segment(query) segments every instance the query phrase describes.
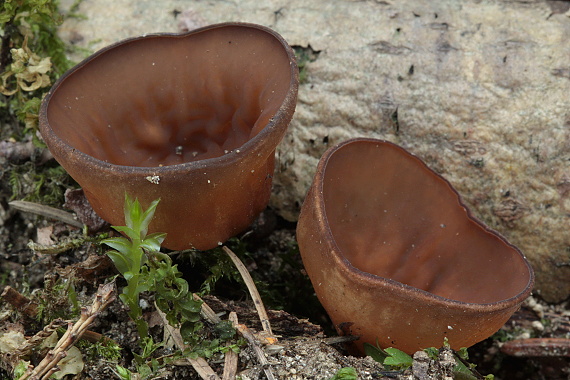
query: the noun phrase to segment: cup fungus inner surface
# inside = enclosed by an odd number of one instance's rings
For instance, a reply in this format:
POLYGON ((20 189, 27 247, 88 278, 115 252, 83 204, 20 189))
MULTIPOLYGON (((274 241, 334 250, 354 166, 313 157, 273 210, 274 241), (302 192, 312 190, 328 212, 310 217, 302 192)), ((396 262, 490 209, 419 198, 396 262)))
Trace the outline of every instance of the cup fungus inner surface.
POLYGON ((322 190, 326 222, 340 253, 349 261, 351 266, 380 281, 390 279, 453 301, 483 304, 498 302, 515 297, 528 287, 531 276, 529 267, 521 253, 498 235, 471 217, 452 186, 417 158, 396 145, 378 140, 349 142, 330 155, 324 169, 322 190))
POLYGON ((221 156, 243 145, 268 125, 281 106, 291 86, 290 58, 279 40, 265 30, 234 25, 227 26, 181 35, 158 35, 130 40, 106 49, 90 58, 60 81, 57 90, 53 89, 47 112, 47 120, 58 120, 50 127, 66 144, 92 157, 116 165, 147 167, 165 166, 221 156))

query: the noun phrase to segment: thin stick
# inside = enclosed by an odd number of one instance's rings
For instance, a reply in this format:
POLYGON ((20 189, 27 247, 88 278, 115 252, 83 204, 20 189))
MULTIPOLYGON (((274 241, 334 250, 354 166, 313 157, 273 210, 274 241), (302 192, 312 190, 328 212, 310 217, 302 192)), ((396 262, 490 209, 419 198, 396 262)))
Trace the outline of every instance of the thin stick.
POLYGON ((275 335, 274 337, 269 320, 263 302, 252 278, 245 266, 233 251, 226 246, 222 246, 223 249, 233 262, 237 268, 243 279, 249 291, 252 298, 260 319, 262 327, 265 333, 273 340, 272 343, 276 343, 275 335))
POLYGON ((209 307, 203 299, 196 294, 194 292, 193 296, 194 300, 202 302, 201 303, 201 311, 200 309, 201 316, 213 324, 217 324, 221 322, 222 321, 220 317, 209 307))
POLYGON ((324 344, 330 345, 342 343, 351 342, 359 339, 359 336, 351 335, 346 335, 344 336, 336 336, 325 338, 321 340, 324 344))
POLYGON ((59 328, 66 324, 69 324, 70 321, 65 320, 58 318, 53 320, 50 324, 44 327, 44 329, 37 333, 35 335, 19 346, 15 352, 15 355, 20 356, 26 356, 30 354, 34 348, 38 346, 46 339, 55 331, 59 328))
POLYGON ((0 296, 1 299, 10 304, 17 310, 22 313, 31 318, 36 318, 38 311, 38 305, 34 302, 10 286, 6 286, 0 296))
MULTIPOLYGON (((225 353, 225 357, 224 370, 222 380, 234 380, 236 376, 237 372, 238 358, 238 354, 232 350, 230 350, 225 353)), ((229 320, 234 326, 238 325, 238 321, 237 314, 232 311, 229 315, 229 320)))
POLYGON ((100 285, 96 294, 95 299, 91 307, 83 307, 81 310, 81 315, 78 321, 74 324, 69 322, 67 330, 57 343, 54 349, 50 350, 37 367, 30 366, 26 372, 18 380, 31 379, 29 380, 48 379, 53 373, 58 371, 57 363, 67 355, 67 351, 83 334, 96 318, 109 304, 115 300, 116 296, 115 283, 107 283, 109 284, 100 285))
MULTIPOLYGON (((219 376, 212 369, 204 358, 200 357, 193 359, 189 357, 184 358, 191 364, 201 378, 205 380, 220 380, 219 376)), ((182 337, 179 329, 174 327, 168 323, 165 312, 162 312, 157 306, 157 310, 161 318, 162 318, 165 330, 172 338, 177 347, 182 351, 186 350, 186 346, 182 337)))
POLYGON ((275 380, 274 376, 271 369, 270 364, 260 344, 257 340, 254 335, 248 327, 242 324, 235 324, 234 326, 238 331, 248 342, 252 347, 261 365, 268 380, 275 380))
POLYGON ((32 213, 60 221, 75 227, 82 228, 84 224, 74 218, 73 214, 59 209, 44 205, 32 202, 22 201, 12 201, 8 204, 14 208, 21 211, 32 213))

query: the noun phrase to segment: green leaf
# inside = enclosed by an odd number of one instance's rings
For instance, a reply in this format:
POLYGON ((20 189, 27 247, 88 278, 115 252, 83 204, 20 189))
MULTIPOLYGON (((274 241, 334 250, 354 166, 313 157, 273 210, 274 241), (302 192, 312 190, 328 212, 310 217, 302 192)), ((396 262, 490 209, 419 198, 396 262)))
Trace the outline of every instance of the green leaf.
POLYGON ((391 355, 385 359, 383 364, 402 369, 408 368, 412 365, 413 361, 412 357, 404 352, 400 350, 395 348, 390 347, 385 349, 385 352, 391 355))
POLYGON ((453 370, 455 378, 461 380, 476 380, 477 378, 469 368, 460 360, 456 358, 455 359, 456 364, 453 370))
POLYGON ((167 313, 169 310, 169 305, 167 301, 163 299, 156 299, 156 301, 155 301, 158 308, 165 313, 167 313))
POLYGON ((149 235, 141 242, 140 246, 147 251, 153 252, 154 251, 159 251, 162 243, 166 237, 167 233, 154 233, 149 235))
MULTIPOLYGON (((139 230, 141 231, 141 238, 145 236, 146 236, 148 229, 149 224, 153 217, 157 206, 160 201, 160 199, 159 199, 152 201, 150 205, 142 214, 140 220, 139 230)), ((139 207, 140 209, 140 204, 139 207)))
POLYGON ((129 282, 132 280, 130 279, 136 278, 134 277, 139 275, 135 273, 130 270, 130 267, 129 270, 128 270, 123 273, 123 277, 129 282))
POLYGON ((137 362, 137 368, 140 372, 140 368, 138 366, 143 365, 145 360, 144 360, 143 356, 142 356, 135 352, 133 352, 133 354, 136 364, 137 362))
MULTIPOLYGON (((142 211, 139 204, 138 199, 132 200, 129 195, 125 192, 124 213, 125 221, 125 225, 130 228, 135 229, 135 221, 139 219, 139 215, 142 211)), ((140 236, 136 238, 140 239, 140 236)))
POLYGON ((183 313, 184 317, 185 320, 191 323, 195 323, 200 321, 201 317, 199 313, 183 313))
POLYGON ((190 342, 196 339, 196 332, 202 329, 203 325, 199 322, 193 322, 187 321, 182 324, 180 328, 180 332, 185 342, 190 342))
POLYGON ((151 281, 147 281, 139 282, 138 286, 136 288, 136 293, 139 294, 143 292, 148 291, 152 286, 154 282, 151 278, 151 281))
POLYGON ((125 255, 120 252, 116 251, 109 251, 106 253, 111 259, 116 267, 123 276, 131 269, 131 264, 132 264, 129 259, 125 255))
POLYGON ((456 355, 460 358, 464 360, 468 360, 469 358, 468 352, 466 347, 461 347, 457 352, 456 350, 456 355))
POLYGON ((122 253, 127 254, 130 252, 132 246, 131 242, 127 239, 122 237, 114 237, 112 238, 108 238, 101 241, 102 244, 105 244, 118 251, 122 253))
POLYGON ((235 336, 236 332, 235 328, 233 326, 231 321, 227 320, 223 320, 214 326, 214 331, 217 333, 221 340, 226 341, 233 338, 235 336))
POLYGON ((116 371, 117 373, 121 379, 122 380, 131 380, 131 371, 119 365, 116 365, 116 371))
POLYGON ((187 299, 185 300, 179 302, 179 303, 181 307, 185 310, 190 311, 188 312, 199 313, 201 310, 202 303, 203 302, 192 299, 187 299))
POLYGON ((140 234, 134 229, 130 227, 126 226, 112 226, 112 228, 119 232, 123 233, 128 236, 128 238, 132 240, 133 241, 140 241, 140 234))
POLYGON ((146 363, 144 363, 142 364, 137 366, 137 370, 139 374, 139 378, 142 379, 150 379, 152 376, 153 369, 146 363))
POLYGON ((6 23, 10 20, 11 16, 8 14, 6 14, 0 13, 0 25, 3 27, 5 23, 6 23))
POLYGON ((430 359, 435 360, 437 360, 439 355, 439 351, 438 349, 434 347, 430 347, 423 350, 423 351, 427 353, 430 359))
POLYGON ((346 367, 340 369, 331 380, 357 380, 358 376, 355 368, 351 367, 346 367))
POLYGON ((385 359, 390 355, 380 348, 376 346, 372 345, 368 343, 363 343, 365 354, 371 357, 377 362, 383 364, 385 359))

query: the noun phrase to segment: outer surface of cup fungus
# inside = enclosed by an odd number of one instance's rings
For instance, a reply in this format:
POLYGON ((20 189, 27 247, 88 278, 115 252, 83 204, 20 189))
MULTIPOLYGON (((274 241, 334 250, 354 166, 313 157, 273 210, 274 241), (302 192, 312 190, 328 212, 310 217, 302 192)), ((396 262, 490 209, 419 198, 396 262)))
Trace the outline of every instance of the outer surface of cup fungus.
POLYGON ((151 227, 153 231, 168 232, 165 246, 174 249, 209 249, 244 230, 268 204, 274 167, 274 151, 284 134, 295 109, 298 84, 298 71, 293 51, 282 37, 270 29, 253 24, 227 23, 206 27, 184 34, 156 34, 126 40, 99 51, 62 76, 44 99, 40 114, 40 131, 53 155, 80 185, 97 213, 112 224, 123 225, 124 192, 139 199, 145 207, 154 199, 162 198, 151 227))
POLYGON ((468 347, 490 336, 502 326, 530 293, 534 282, 533 271, 521 252, 496 233, 472 217, 457 193, 446 180, 431 170, 419 159, 392 143, 371 139, 354 139, 329 149, 320 160, 315 178, 303 205, 297 229, 297 237, 304 264, 319 298, 340 333, 357 335, 361 338, 354 344, 361 352, 364 341, 383 348, 394 347, 409 353, 429 347, 441 347, 446 336, 452 348, 468 347))

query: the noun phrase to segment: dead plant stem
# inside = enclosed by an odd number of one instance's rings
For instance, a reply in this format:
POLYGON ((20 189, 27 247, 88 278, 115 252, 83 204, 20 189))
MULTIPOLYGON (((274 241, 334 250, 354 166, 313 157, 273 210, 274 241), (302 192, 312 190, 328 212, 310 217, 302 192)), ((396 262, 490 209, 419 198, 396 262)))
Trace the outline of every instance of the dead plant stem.
POLYGON ((78 321, 74 324, 69 322, 67 331, 60 339, 52 350, 51 349, 37 367, 30 366, 26 372, 18 379, 21 380, 31 379, 30 380, 48 379, 51 375, 59 370, 57 363, 67 355, 67 350, 77 342, 95 319, 116 297, 115 283, 100 285, 96 294, 95 299, 91 307, 83 307, 81 310, 81 315, 78 321))
POLYGON ((267 313, 262 300, 253 280, 246 267, 245 266, 233 251, 226 246, 223 246, 223 249, 237 268, 245 283, 251 296, 259 316, 263 330, 272 344, 276 343, 277 340, 273 334, 267 313))

